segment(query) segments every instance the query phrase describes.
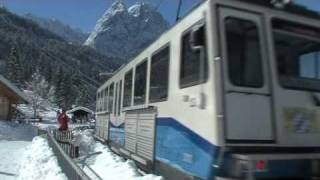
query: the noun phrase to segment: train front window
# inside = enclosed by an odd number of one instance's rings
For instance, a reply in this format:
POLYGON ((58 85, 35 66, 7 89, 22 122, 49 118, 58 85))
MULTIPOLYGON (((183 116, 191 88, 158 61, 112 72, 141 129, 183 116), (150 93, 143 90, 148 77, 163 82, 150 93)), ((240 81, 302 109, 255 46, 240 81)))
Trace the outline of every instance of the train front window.
POLYGON ((231 83, 237 86, 245 87, 258 88, 262 87, 264 83, 262 65, 262 57, 260 43, 259 30, 257 25, 252 21, 231 17, 225 19, 226 34, 227 42, 228 64, 228 68, 229 76, 231 83))
POLYGON ((309 90, 315 90, 320 91, 320 29, 315 28, 281 20, 275 18, 272 23, 273 27, 274 40, 275 52, 279 77, 280 84, 287 88, 309 90))

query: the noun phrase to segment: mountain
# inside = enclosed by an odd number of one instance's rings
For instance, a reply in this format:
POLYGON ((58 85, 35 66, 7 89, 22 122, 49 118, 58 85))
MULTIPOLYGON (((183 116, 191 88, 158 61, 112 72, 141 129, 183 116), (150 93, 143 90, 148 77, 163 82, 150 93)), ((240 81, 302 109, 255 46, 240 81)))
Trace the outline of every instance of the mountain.
POLYGON ((84 44, 93 48, 103 54, 121 58, 122 59, 127 59, 133 57, 157 38, 169 27, 168 23, 156 9, 149 4, 140 2, 128 8, 123 2, 119 0, 114 3, 97 22, 94 30, 84 44))
POLYGON ((52 32, 65 39, 66 41, 77 44, 83 44, 87 38, 88 38, 89 34, 84 33, 79 29, 75 29, 67 25, 56 19, 50 19, 42 18, 35 16, 31 14, 25 14, 24 17, 33 21, 39 25, 39 26, 52 32))
POLYGON ((41 27, 34 22, 16 15, 0 7, 0 74, 2 74, 22 88, 26 88, 28 83, 35 72, 39 72, 51 86, 55 87, 55 102, 60 106, 70 107, 73 104, 88 106, 94 104, 97 86, 99 86, 99 72, 110 72, 119 67, 119 59, 108 57, 97 52, 93 48, 71 44, 59 36, 41 27))

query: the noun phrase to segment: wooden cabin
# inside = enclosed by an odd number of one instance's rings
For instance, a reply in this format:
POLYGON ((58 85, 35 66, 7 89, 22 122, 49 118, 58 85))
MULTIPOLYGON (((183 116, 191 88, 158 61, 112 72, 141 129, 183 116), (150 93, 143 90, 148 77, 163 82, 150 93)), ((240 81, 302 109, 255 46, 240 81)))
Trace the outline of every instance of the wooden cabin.
POLYGON ((91 116, 95 113, 91 110, 85 107, 77 106, 79 107, 76 107, 68 111, 67 110, 67 114, 71 114, 72 116, 72 121, 75 123, 84 123, 89 121, 91 116))
POLYGON ((28 103, 28 101, 23 92, 21 91, 13 84, 8 80, 2 76, 0 74, 0 120, 9 120, 12 118, 13 114, 13 110, 12 108, 18 104, 28 103))

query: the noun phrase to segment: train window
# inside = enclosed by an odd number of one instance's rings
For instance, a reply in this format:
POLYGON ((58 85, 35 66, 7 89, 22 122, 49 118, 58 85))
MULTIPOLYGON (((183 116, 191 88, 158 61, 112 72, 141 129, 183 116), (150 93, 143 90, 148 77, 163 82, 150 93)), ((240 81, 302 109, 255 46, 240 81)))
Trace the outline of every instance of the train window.
POLYGON ((320 79, 320 47, 319 50, 316 52, 309 52, 304 54, 299 55, 299 76, 303 77, 301 78, 319 79, 320 79))
POLYGON ((170 49, 170 47, 168 46, 164 48, 164 49, 152 56, 151 63, 150 84, 150 102, 157 102, 162 101, 167 99, 168 95, 168 90, 169 70, 170 49))
POLYGON ((129 72, 125 74, 124 83, 124 92, 123 103, 123 107, 127 107, 131 105, 132 91, 132 80, 133 72, 131 69, 129 72))
POLYGON ((100 92, 97 93, 97 99, 96 97, 97 101, 97 107, 96 108, 99 113, 100 109, 100 92))
POLYGON ((107 111, 107 107, 108 103, 107 104, 108 100, 108 88, 106 88, 104 92, 104 111, 107 111))
POLYGON ((104 91, 103 89, 101 92, 101 111, 105 110, 104 109, 104 94, 105 96, 104 91))
POLYGON ((102 111, 102 92, 99 92, 99 111, 102 111))
MULTIPOLYGON (((180 75, 180 86, 183 88, 203 83, 207 80, 208 73, 207 72, 207 59, 205 55, 205 63, 204 67, 203 72, 200 71, 201 67, 200 51, 198 49, 197 51, 192 49, 190 42, 191 34, 191 32, 188 32, 182 36, 182 47, 180 75), (201 79, 201 73, 205 76, 201 79)), ((205 41, 205 26, 203 26, 199 29, 203 32, 203 37, 204 35, 203 41, 205 41)), ((204 45, 207 42, 203 42, 204 45)))
POLYGON ((118 95, 119 93, 118 98, 118 108, 117 106, 118 110, 118 112, 117 110, 119 116, 121 112, 121 100, 122 94, 121 96, 122 92, 122 80, 120 80, 119 87, 119 91, 118 95))
POLYGON ((277 67, 280 81, 281 85, 287 88, 307 90, 315 90, 319 91, 320 89, 319 80, 320 82, 320 29, 291 22, 278 19, 273 19, 272 23, 273 27, 273 31, 275 51, 277 62, 277 67))
POLYGON ((146 92, 146 88, 147 70, 147 60, 145 60, 145 61, 136 67, 135 79, 134 94, 134 103, 135 105, 144 104, 145 102, 146 92))
POLYGON ((115 90, 115 97, 114 102, 115 100, 114 105, 113 110, 114 108, 113 112, 115 116, 117 113, 117 106, 118 100, 117 102, 118 98, 118 93, 119 95, 118 90, 118 83, 116 83, 115 90))
POLYGON ((108 103, 109 101, 108 106, 108 112, 111 113, 112 113, 113 109, 112 110, 113 105, 114 93, 114 83, 112 83, 109 87, 109 99, 108 103))
POLYGON ((261 49, 260 45, 259 32, 256 24, 252 21, 231 17, 225 19, 226 36, 227 42, 228 66, 228 70, 230 81, 235 85, 245 87, 259 88, 263 86, 263 79, 262 60, 261 49))

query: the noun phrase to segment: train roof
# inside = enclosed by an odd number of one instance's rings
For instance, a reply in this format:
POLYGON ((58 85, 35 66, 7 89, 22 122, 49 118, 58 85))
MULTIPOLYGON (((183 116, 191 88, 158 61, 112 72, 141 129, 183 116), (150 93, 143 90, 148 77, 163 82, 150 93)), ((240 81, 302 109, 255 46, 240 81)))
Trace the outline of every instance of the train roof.
MULTIPOLYGON (((295 3, 291 0, 288 1, 288 4, 284 5, 283 8, 276 8, 274 4, 273 4, 271 0, 235 0, 233 1, 238 1, 254 4, 271 8, 276 9, 281 11, 285 11, 291 13, 300 15, 312 18, 320 19, 320 13, 314 10, 309 9, 305 6, 295 3)), ((285 0, 278 0, 279 2, 285 0)), ((277 0, 273 0, 275 1, 277 0)))
MULTIPOLYGON (((282 11, 307 17, 316 19, 320 20, 320 13, 309 9, 305 6, 294 3, 289 3, 282 8, 277 8, 270 2, 273 0, 229 0, 231 1, 240 2, 257 5, 264 7, 267 7, 276 10, 282 11)), ((203 0, 203 1, 194 6, 191 10, 178 20, 174 25, 164 32, 156 39, 140 52, 135 56, 131 58, 128 62, 124 64, 119 68, 115 71, 113 73, 107 81, 101 85, 98 91, 101 91, 101 88, 120 71, 127 65, 132 61, 138 57, 143 51, 147 49, 151 46, 157 41, 164 35, 171 30, 180 24, 181 21, 183 20, 190 14, 196 10, 202 5, 208 1, 210 0, 203 0)))
POLYGON ((157 38, 153 41, 145 48, 142 50, 136 55, 128 60, 128 62, 127 62, 122 65, 118 69, 114 71, 107 81, 101 85, 98 89, 98 92, 100 92, 102 87, 119 72, 127 65, 132 61, 138 57, 143 51, 147 49, 151 46, 157 41, 164 35, 175 27, 184 19, 190 14, 198 8, 198 7, 207 2, 207 0, 203 0, 203 1, 194 6, 191 10, 182 17, 178 19, 178 21, 171 27, 165 31, 157 38))

